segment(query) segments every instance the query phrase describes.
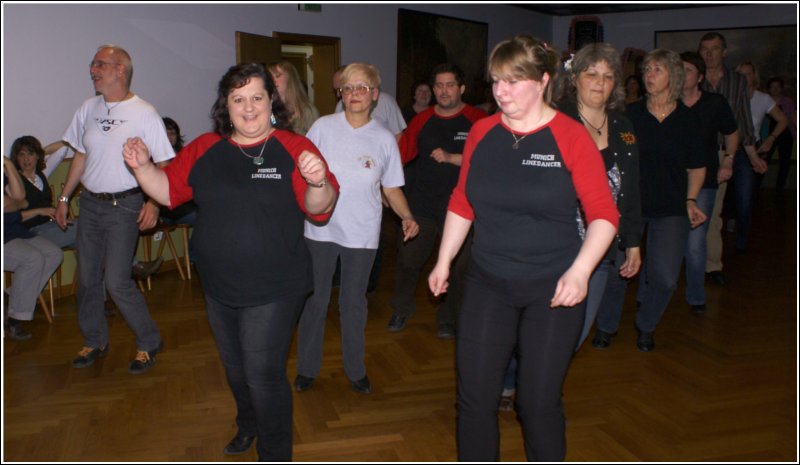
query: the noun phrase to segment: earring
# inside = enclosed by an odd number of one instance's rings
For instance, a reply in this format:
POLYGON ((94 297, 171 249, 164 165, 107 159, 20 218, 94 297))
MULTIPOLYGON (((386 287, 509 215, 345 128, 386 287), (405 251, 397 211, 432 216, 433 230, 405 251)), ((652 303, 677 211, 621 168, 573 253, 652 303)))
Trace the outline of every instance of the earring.
POLYGON ((271 124, 274 126, 278 123, 277 122, 276 118, 274 114, 271 114, 270 119, 271 124))

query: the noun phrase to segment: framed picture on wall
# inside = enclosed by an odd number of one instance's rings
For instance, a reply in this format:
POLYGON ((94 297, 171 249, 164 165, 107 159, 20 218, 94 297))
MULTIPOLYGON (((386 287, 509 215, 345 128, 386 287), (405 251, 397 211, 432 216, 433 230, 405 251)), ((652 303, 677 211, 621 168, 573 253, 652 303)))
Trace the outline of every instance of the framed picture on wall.
POLYGON ((732 69, 742 62, 749 61, 754 64, 760 75, 762 88, 771 77, 776 76, 783 78, 785 83, 785 94, 794 95, 797 88, 797 25, 781 25, 776 26, 718 29, 655 31, 655 42, 656 48, 665 48, 681 53, 685 51, 697 51, 701 37, 708 32, 718 32, 724 36, 727 44, 727 52, 725 58, 725 64, 732 69))
POLYGON ((457 65, 464 71, 466 88, 463 100, 475 105, 483 101, 482 90, 486 81, 486 63, 488 56, 488 23, 479 22, 404 9, 398 9, 398 38, 396 99, 401 106, 410 104, 412 99, 412 87, 414 83, 421 80, 428 81, 432 70, 441 63, 449 62, 457 65))

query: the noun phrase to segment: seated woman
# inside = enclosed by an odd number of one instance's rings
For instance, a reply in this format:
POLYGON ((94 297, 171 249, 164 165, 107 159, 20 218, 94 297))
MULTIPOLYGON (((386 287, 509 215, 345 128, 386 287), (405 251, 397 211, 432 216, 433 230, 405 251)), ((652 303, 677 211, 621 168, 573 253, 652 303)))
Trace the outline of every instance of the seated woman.
POLYGON ((7 290, 9 296, 7 325, 5 329, 5 337, 11 340, 22 341, 31 339, 32 335, 22 327, 22 321, 32 321, 37 297, 48 280, 63 259, 63 252, 58 246, 28 230, 22 223, 22 217, 19 211, 27 206, 23 183, 12 161, 4 157, 3 161, 4 173, 4 190, 3 209, 4 213, 3 230, 3 259, 4 271, 15 272, 13 283, 7 290))
POLYGON ((28 206, 21 210, 22 224, 33 233, 49 240, 60 248, 69 247, 74 247, 76 234, 76 220, 72 219, 64 231, 52 220, 55 213, 53 205, 52 193, 48 181, 48 177, 57 167, 63 159, 64 150, 58 150, 45 161, 45 152, 38 138, 28 135, 17 138, 13 143, 11 149, 11 161, 23 180, 24 196, 28 206))

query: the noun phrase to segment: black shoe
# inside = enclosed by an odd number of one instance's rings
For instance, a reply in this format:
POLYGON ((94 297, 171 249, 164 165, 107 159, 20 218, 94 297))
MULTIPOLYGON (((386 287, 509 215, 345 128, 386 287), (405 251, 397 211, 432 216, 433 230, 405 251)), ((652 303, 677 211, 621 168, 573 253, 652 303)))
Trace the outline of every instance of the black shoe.
POLYGON ((351 381, 352 388, 357 392, 364 394, 371 394, 371 384, 367 376, 366 376, 361 379, 356 381, 351 381))
POLYGON ((103 348, 97 348, 83 347, 76 358, 72 362, 73 367, 78 368, 84 368, 90 366, 94 363, 95 359, 104 357, 108 351, 108 344, 103 348))
POLYGON ((131 363, 129 369, 129 373, 134 374, 141 374, 146 372, 156 364, 156 354, 160 352, 163 348, 163 339, 159 344, 157 348, 149 351, 137 351, 137 354, 135 358, 131 363))
POLYGON ((295 379, 294 384, 295 390, 298 392, 302 392, 307 390, 311 388, 314 384, 315 378, 308 377, 298 374, 295 379))
POLYGON ((17 341, 26 341, 32 339, 32 333, 25 331, 21 324, 9 324, 5 332, 5 337, 10 340, 17 341))
POLYGON ((441 339, 454 339, 456 334, 455 325, 451 323, 439 323, 437 333, 437 337, 441 339))
POLYGON ((390 332, 397 332, 401 331, 405 328, 406 324, 406 317, 395 314, 394 313, 391 317, 387 326, 387 330, 390 332))
POLYGON ((607 332, 597 329, 591 343, 594 348, 601 349, 605 349, 609 347, 611 343, 613 338, 616 334, 616 332, 612 333, 607 332))
POLYGON ((724 286, 726 283, 726 279, 722 271, 713 271, 705 274, 707 275, 706 276, 712 281, 721 286, 724 286))
POLYGON ((241 454, 249 450, 256 436, 250 436, 242 435, 240 431, 226 446, 223 451, 224 454, 229 455, 234 455, 241 454))
POLYGON ((643 352, 649 352, 654 350, 654 337, 653 339, 654 332, 646 332, 639 329, 638 326, 635 326, 638 335, 636 344, 638 349, 643 352))
POLYGON ((702 314, 705 313, 706 308, 706 304, 699 304, 697 305, 691 305, 691 309, 694 313, 698 314, 702 314))
POLYGON ((140 261, 133 265, 132 270, 132 276, 137 280, 142 280, 156 273, 162 264, 163 262, 163 257, 159 257, 155 260, 146 262, 140 261))

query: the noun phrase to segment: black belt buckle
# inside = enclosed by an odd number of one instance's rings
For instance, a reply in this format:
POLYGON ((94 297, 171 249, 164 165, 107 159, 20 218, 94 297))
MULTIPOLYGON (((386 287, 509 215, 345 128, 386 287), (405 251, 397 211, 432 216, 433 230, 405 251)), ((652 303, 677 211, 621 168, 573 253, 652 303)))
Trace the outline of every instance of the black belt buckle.
POLYGON ((90 192, 91 195, 99 200, 110 201, 112 202, 112 206, 118 206, 118 200, 131 195, 137 194, 142 192, 141 187, 137 187, 128 190, 115 193, 94 193, 90 192))

